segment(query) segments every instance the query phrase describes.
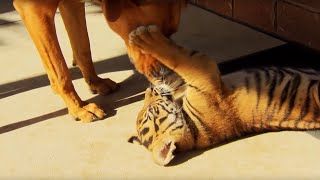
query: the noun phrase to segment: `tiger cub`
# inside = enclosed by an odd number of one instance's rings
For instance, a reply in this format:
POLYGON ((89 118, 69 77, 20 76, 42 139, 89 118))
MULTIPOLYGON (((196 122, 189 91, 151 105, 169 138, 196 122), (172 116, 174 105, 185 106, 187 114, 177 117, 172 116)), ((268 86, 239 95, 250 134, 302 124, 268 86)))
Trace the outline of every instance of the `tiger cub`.
POLYGON ((130 45, 140 49, 144 53, 150 54, 165 66, 169 68, 167 75, 176 73, 178 83, 174 84, 165 80, 165 76, 159 79, 157 83, 146 90, 144 105, 138 116, 136 126, 137 134, 128 140, 132 142, 136 141, 143 145, 151 151, 154 161, 160 165, 166 165, 174 158, 174 154, 178 152, 209 147, 251 134, 284 130, 311 130, 320 129, 320 109, 319 94, 320 76, 316 71, 285 68, 254 69, 235 73, 221 78, 216 62, 207 56, 178 46, 162 35, 155 25, 137 28, 130 35, 130 45), (181 95, 176 95, 179 90, 181 95))

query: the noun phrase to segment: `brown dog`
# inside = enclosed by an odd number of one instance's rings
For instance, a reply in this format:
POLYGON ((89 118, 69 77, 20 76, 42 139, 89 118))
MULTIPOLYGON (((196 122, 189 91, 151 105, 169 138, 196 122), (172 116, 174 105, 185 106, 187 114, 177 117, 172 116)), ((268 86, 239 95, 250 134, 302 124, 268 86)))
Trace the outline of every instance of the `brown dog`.
MULTIPOLYGON (((61 96, 65 102, 71 115, 83 122, 90 122, 94 120, 103 118, 105 115, 104 111, 94 103, 87 103, 81 100, 74 88, 63 56, 57 38, 55 29, 54 18, 57 8, 60 10, 69 37, 73 52, 74 61, 80 69, 91 91, 100 94, 107 94, 117 89, 118 85, 110 79, 102 79, 97 76, 93 66, 85 18, 85 10, 83 0, 14 0, 14 6, 19 13, 39 52, 48 75, 53 91, 61 96)), ((161 28, 162 32, 168 37, 177 30, 180 18, 181 9, 187 0, 100 0, 104 14, 109 25, 113 30, 122 37, 128 48, 129 55, 135 64, 137 69, 144 74, 150 79, 149 69, 157 67, 157 62, 151 56, 143 55, 137 50, 128 45, 128 33, 139 26, 143 25, 154 24, 161 28)))

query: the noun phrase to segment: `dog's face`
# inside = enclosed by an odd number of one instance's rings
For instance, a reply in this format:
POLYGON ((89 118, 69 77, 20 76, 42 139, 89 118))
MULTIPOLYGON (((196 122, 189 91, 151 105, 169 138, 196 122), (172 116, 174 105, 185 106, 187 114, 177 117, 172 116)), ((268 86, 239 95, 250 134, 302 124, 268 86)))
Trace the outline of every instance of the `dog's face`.
POLYGON ((186 0, 103 0, 102 7, 104 14, 111 29, 120 36, 122 37, 126 44, 128 49, 128 53, 132 61, 135 65, 138 71, 139 71, 145 75, 151 80, 150 78, 152 71, 157 69, 158 65, 156 60, 150 56, 142 53, 129 45, 128 38, 131 31, 136 28, 143 25, 157 25, 164 35, 169 37, 177 31, 180 19, 181 9, 186 5, 186 0))

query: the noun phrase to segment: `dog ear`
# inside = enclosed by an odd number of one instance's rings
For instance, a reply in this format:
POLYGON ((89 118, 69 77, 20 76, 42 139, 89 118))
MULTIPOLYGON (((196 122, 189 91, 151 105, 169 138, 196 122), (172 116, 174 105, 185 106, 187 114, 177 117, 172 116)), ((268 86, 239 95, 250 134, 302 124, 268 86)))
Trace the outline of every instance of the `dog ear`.
POLYGON ((120 17, 124 2, 124 0, 103 0, 102 3, 102 8, 106 17, 108 21, 113 22, 117 20, 120 17))

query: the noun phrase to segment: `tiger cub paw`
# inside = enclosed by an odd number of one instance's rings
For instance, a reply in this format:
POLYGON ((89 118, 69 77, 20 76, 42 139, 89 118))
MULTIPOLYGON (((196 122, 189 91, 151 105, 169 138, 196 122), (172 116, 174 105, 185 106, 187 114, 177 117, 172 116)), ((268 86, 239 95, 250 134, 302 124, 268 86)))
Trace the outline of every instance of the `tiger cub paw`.
POLYGON ((154 25, 151 25, 147 26, 141 26, 133 30, 129 35, 129 45, 137 48, 141 50, 142 53, 147 54, 151 54, 152 56, 156 56, 165 52, 167 46, 170 45, 170 40, 164 36, 158 28, 158 27, 154 25))

